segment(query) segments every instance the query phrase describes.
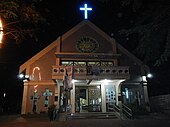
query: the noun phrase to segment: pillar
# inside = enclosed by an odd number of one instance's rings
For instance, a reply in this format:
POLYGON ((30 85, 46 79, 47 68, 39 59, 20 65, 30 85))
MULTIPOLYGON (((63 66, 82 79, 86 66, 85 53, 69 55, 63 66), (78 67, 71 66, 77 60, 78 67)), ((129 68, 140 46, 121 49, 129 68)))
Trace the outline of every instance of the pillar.
POLYGON ((70 92, 71 96, 71 113, 75 113, 75 83, 73 83, 73 88, 70 92))
POLYGON ((104 84, 101 84, 101 91, 102 105, 102 112, 106 112, 106 101, 105 92, 105 88, 104 84))
POLYGON ((143 82, 143 90, 144 94, 145 104, 147 111, 150 111, 149 100, 147 86, 147 82, 143 82))
POLYGON ((28 89, 28 81, 24 81, 24 88, 23 92, 22 105, 21 114, 26 114, 27 112, 27 103, 28 89))

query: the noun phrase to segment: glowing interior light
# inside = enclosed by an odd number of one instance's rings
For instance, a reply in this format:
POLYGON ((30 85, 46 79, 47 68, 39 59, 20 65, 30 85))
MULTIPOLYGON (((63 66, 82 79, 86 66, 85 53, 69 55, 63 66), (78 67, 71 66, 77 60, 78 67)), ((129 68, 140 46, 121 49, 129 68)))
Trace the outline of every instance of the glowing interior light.
POLYGON ((3 35, 3 28, 1 18, 0 20, 0 45, 2 43, 3 35))
POLYGON ((105 80, 101 80, 102 83, 106 85, 110 82, 109 81, 108 79, 103 79, 105 80))
POLYGON ((104 79, 104 83, 108 83, 108 80, 106 79, 104 79))
POLYGON ((128 100, 129 96, 128 88, 125 88, 126 97, 128 100))
POLYGON ((86 3, 85 5, 84 3, 84 7, 79 7, 81 8, 79 9, 84 11, 84 18, 87 19, 88 19, 88 11, 92 11, 92 8, 88 8, 86 3))
POLYGON ((101 98, 98 98, 99 103, 101 103, 101 98))

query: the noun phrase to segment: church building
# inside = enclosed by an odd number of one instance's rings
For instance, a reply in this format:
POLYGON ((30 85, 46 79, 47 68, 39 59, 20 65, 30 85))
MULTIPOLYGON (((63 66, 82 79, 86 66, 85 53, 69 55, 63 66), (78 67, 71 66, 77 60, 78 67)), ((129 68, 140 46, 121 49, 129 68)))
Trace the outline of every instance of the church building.
POLYGON ((89 20, 85 19, 62 35, 49 45, 20 66, 19 73, 23 73, 25 75, 24 84, 22 106, 21 114, 27 114, 48 112, 48 106, 55 104, 59 110, 59 112, 79 113, 98 112, 113 112, 116 107, 121 107, 123 105, 129 105, 136 104, 144 108, 149 109, 149 101, 147 89, 147 80, 146 76, 149 72, 149 68, 141 61, 117 42, 89 20))

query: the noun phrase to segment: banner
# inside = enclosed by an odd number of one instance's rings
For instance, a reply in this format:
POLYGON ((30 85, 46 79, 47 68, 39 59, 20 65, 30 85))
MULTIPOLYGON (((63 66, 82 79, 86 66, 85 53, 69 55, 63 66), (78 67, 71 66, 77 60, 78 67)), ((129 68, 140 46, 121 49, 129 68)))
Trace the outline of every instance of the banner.
POLYGON ((67 91, 68 89, 69 80, 68 77, 67 69, 65 67, 64 72, 63 79, 63 83, 64 91, 67 91))
POLYGON ((69 89, 73 89, 73 85, 74 75, 74 69, 72 65, 69 75, 68 73, 69 79, 70 82, 69 83, 69 89))
POLYGON ((73 88, 74 72, 74 68, 72 66, 70 67, 66 67, 64 70, 63 81, 64 91, 67 91, 73 88))

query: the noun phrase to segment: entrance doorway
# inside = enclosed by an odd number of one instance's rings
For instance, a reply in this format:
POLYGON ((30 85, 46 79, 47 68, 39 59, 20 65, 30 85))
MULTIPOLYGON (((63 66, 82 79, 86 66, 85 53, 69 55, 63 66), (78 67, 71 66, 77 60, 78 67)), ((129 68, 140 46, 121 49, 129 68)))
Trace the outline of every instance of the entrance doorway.
POLYGON ((113 86, 105 86, 105 91, 106 95, 105 93, 106 97, 106 111, 109 112, 113 112, 114 111, 114 107, 116 102, 115 93, 115 87, 113 86))
POLYGON ((101 112, 101 102, 102 104, 101 97, 101 86, 99 85, 95 86, 76 86, 75 91, 75 111, 78 112, 82 113, 85 112, 101 112))

